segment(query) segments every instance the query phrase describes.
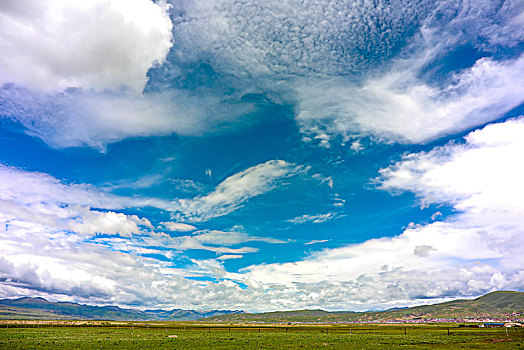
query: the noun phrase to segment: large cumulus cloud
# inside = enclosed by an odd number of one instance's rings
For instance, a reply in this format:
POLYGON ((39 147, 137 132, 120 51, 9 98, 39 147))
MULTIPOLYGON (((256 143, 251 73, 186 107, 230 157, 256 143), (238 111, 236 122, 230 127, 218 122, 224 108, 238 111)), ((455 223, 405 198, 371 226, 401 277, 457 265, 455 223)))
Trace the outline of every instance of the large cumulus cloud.
POLYGON ((167 6, 161 2, 156 4, 147 0, 133 0, 129 1, 113 0, 79 1, 72 2, 57 0, 43 2, 28 0, 21 1, 7 0, 0 3, 0 49, 3 53, 0 58, 0 83, 10 82, 33 88, 48 90, 76 87, 103 89, 113 89, 125 86, 141 92, 147 80, 146 73, 152 65, 162 63, 172 43, 171 29, 172 25, 166 12, 167 6))

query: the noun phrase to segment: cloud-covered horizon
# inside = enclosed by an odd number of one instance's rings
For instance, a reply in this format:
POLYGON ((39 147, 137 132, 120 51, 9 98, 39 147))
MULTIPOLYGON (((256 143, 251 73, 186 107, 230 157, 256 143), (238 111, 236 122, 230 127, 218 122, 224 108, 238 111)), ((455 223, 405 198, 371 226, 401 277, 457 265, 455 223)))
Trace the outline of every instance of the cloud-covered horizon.
POLYGON ((523 166, 520 159, 524 149, 524 4, 517 0, 493 1, 408 0, 374 1, 317 0, 313 1, 208 1, 94 0, 71 3, 61 0, 10 0, 0 3, 0 177, 0 297, 35 296, 88 303, 157 307, 243 309, 251 311, 308 308, 359 310, 404 306, 481 294, 500 289, 524 290, 523 166))

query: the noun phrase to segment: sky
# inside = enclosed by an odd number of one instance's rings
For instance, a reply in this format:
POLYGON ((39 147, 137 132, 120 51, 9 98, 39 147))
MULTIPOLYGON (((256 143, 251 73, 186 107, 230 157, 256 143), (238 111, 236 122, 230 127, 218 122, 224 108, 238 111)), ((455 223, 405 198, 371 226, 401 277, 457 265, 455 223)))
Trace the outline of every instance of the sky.
POLYGON ((238 309, 254 312, 311 308, 360 311, 440 302, 456 298, 471 298, 496 290, 524 290, 524 2, 517 0, 171 0, 5 0, 0 2, 0 298, 43 297, 49 300, 139 308, 238 309))

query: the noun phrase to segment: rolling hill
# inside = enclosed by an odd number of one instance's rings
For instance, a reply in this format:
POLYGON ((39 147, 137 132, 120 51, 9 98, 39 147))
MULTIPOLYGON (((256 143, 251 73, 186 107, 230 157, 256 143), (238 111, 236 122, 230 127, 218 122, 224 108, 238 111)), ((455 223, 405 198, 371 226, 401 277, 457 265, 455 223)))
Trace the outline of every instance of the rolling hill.
POLYGON ((249 313, 234 315, 225 315, 209 318, 203 321, 210 322, 259 322, 270 323, 293 322, 349 322, 384 321, 399 321, 441 319, 504 317, 524 315, 524 292, 500 291, 502 292, 493 292, 472 300, 456 300, 439 304, 418 306, 409 308, 393 309, 382 311, 360 312, 350 312, 346 311, 332 312, 320 310, 308 310, 255 313, 249 313))
POLYGON ((182 321, 193 320, 214 316, 233 313, 241 313, 244 311, 216 310, 202 311, 177 309, 169 310, 148 310, 124 309, 117 306, 105 306, 101 307, 65 302, 51 302, 41 298, 20 298, 18 299, 6 299, 0 300, 0 319, 68 319, 113 320, 154 320, 173 321, 178 320, 182 321))

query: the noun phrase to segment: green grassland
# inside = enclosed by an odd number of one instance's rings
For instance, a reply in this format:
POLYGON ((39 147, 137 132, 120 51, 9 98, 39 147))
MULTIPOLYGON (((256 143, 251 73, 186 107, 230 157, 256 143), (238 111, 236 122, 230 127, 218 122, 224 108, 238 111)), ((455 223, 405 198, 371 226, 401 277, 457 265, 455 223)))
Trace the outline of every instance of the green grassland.
POLYGON ((67 326, 63 323, 55 323, 53 327, 44 324, 13 328, 13 323, 8 329, 4 323, 0 329, 0 349, 325 349, 470 349, 524 349, 524 329, 509 329, 507 334, 504 328, 483 329, 475 328, 470 329, 458 328, 448 325, 393 326, 389 325, 317 326, 244 326, 230 327, 226 325, 211 327, 176 323, 150 323, 99 323, 74 327, 67 326))
MULTIPOLYGON (((4 305, 0 310, 0 349, 210 349, 415 349, 524 349, 524 328, 478 328, 458 327, 458 323, 413 323, 401 324, 357 323, 360 321, 406 319, 451 318, 488 315, 509 318, 521 317, 524 310, 524 293, 514 292, 495 292, 473 300, 457 300, 446 303, 385 311, 357 313, 349 312, 329 312, 321 310, 306 310, 253 314, 228 315, 189 322, 151 321, 115 321, 91 319, 93 308, 74 304, 61 303, 60 308, 75 308, 74 312, 82 314, 73 321, 73 315, 60 314, 61 320, 57 320, 57 314, 49 311, 49 302, 42 300, 36 300, 45 307, 32 309, 9 305, 4 305), (340 321, 356 323, 335 323, 340 321)), ((114 307, 94 309, 98 312, 109 312, 118 319, 113 313, 127 311, 114 307)))

